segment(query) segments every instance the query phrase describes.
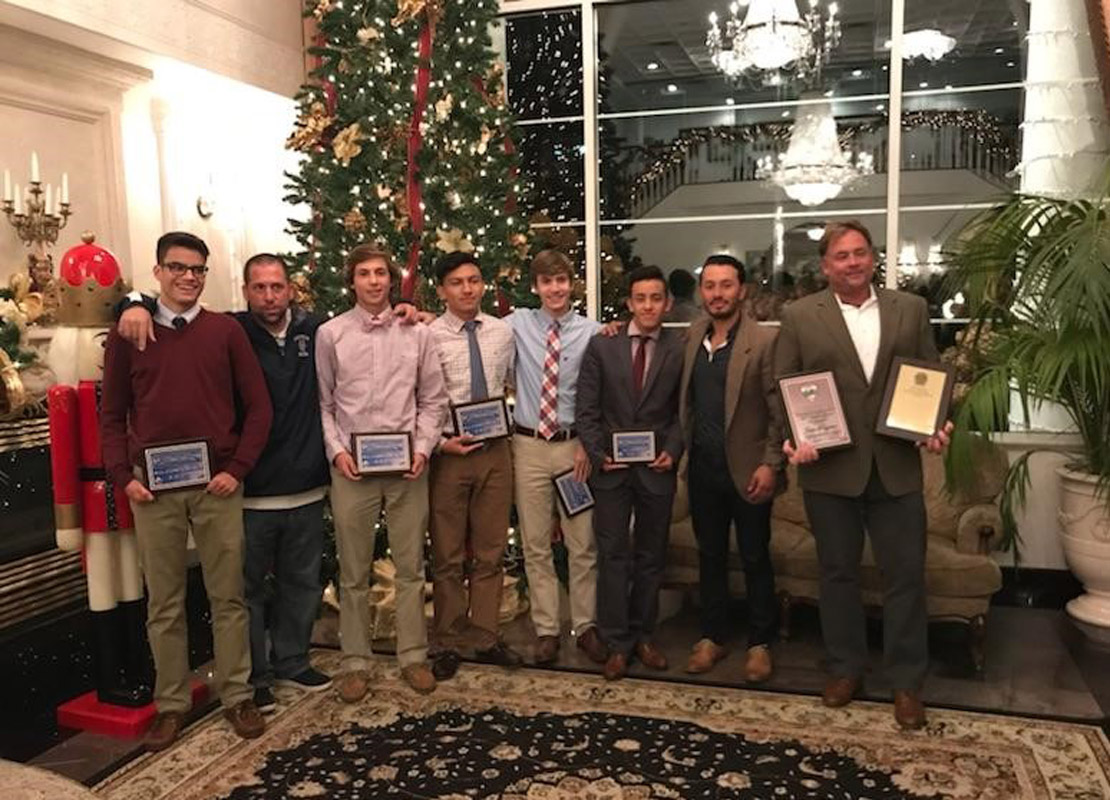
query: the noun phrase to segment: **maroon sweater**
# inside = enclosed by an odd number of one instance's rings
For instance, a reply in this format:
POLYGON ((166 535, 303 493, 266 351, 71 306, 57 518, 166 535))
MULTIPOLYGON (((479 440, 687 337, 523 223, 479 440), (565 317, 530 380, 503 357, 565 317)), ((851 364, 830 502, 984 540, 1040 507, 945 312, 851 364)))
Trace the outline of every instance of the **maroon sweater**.
POLYGON ((112 329, 108 335, 104 365, 101 430, 104 461, 109 477, 121 488, 133 479, 132 465, 140 464, 142 448, 162 443, 203 438, 211 444, 214 472, 227 471, 241 482, 265 447, 272 419, 271 403, 261 368, 241 325, 230 315, 200 311, 194 320, 179 330, 157 326, 156 339, 141 353, 112 329))

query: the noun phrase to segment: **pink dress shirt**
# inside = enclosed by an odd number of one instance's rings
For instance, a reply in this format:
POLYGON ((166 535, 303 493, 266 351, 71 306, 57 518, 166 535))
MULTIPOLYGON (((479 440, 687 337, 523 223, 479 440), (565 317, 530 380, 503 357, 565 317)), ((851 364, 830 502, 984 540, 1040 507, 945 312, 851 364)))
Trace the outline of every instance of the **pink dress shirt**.
POLYGON ((320 326, 316 339, 316 359, 325 447, 330 463, 339 452, 350 451, 350 438, 353 433, 372 432, 411 432, 415 452, 430 456, 444 428, 448 399, 441 367, 431 333, 425 325, 405 325, 395 320, 391 307, 376 316, 357 306, 320 326))

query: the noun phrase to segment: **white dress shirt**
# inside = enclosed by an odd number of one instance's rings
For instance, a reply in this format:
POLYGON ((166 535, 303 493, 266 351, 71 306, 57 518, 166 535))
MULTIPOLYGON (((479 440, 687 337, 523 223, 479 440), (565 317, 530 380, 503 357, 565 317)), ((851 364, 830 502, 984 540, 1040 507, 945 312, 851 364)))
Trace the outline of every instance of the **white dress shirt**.
POLYGON ((199 314, 201 307, 199 303, 196 303, 188 309, 180 313, 175 312, 170 309, 159 299, 157 302, 156 311, 154 318, 154 322, 168 328, 173 328, 173 319, 177 317, 182 317, 187 325, 199 314))
POLYGON ((837 301, 867 380, 870 383, 874 373, 880 341, 880 316, 877 296, 872 285, 868 299, 858 307, 841 301, 837 295, 837 301))

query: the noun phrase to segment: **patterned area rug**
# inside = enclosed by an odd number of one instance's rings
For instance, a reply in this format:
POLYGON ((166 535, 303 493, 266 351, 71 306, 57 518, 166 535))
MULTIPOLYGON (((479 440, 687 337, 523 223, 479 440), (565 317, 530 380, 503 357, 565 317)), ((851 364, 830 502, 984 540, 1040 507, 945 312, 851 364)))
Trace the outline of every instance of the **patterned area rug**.
POLYGON ((0 791, 5 799, 14 798, 21 800, 96 800, 95 796, 86 788, 80 784, 49 771, 35 767, 0 759, 0 791))
MULTIPOLYGON (((897 731, 889 705, 857 701, 845 709, 825 710, 818 698, 627 679, 610 685, 598 677, 534 670, 515 672, 467 664, 432 695, 418 696, 404 685, 391 658, 374 662, 374 692, 358 705, 344 705, 332 692, 310 695, 279 689, 279 707, 262 739, 247 742, 236 737, 218 712, 190 727, 174 749, 141 757, 93 789, 98 796, 112 800, 170 800, 290 798, 506 798, 510 800, 638 800, 652 798, 979 798, 1054 798, 1076 800, 1110 799, 1110 743, 1094 726, 933 709, 926 730, 910 734, 897 731)), ((316 653, 318 667, 335 671, 338 653, 316 653)))

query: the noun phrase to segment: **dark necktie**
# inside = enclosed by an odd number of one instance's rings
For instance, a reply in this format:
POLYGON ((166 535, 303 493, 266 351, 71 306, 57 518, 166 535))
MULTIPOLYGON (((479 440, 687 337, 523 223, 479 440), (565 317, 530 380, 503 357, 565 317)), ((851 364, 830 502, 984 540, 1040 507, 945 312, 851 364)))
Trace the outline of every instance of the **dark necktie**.
POLYGON ((175 316, 172 320, 172 324, 175 329, 178 330, 182 329, 187 323, 187 320, 182 316, 175 316))
POLYGON ((464 322, 463 326, 467 334, 469 349, 470 386, 470 401, 474 402, 487 399, 488 391, 482 358, 476 333, 479 322, 475 320, 469 320, 464 322))
POLYGON ((638 341, 633 361, 633 373, 634 385, 638 393, 643 389, 646 361, 646 354, 648 337, 640 335, 633 336, 638 341))

